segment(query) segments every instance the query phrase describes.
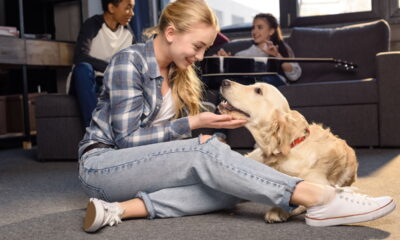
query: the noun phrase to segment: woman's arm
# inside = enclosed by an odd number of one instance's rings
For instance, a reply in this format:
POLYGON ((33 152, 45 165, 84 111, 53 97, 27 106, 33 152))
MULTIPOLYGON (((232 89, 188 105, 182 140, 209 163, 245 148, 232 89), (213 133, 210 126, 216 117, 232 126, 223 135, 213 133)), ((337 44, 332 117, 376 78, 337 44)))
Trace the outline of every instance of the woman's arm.
POLYGON ((93 40, 101 28, 103 22, 100 15, 96 15, 86 21, 81 27, 76 44, 74 54, 74 65, 82 62, 86 62, 91 64, 96 71, 104 72, 108 64, 109 63, 105 61, 91 56, 89 54, 91 47, 92 40, 93 40))
MULTIPOLYGON (((149 85, 145 83, 143 73, 140 73, 137 67, 139 65, 145 65, 143 58, 137 54, 128 51, 124 51, 114 56, 105 74, 104 81, 105 87, 109 94, 110 104, 111 124, 115 142, 119 148, 124 148, 155 143, 184 138, 191 136, 191 130, 189 126, 189 122, 187 117, 174 120, 165 123, 161 125, 153 126, 143 126, 144 113, 143 113, 145 102, 154 100, 154 97, 149 100, 145 99, 145 91, 149 91, 149 85)), ((157 81, 148 79, 146 81, 157 81)), ((151 94, 156 93, 147 92, 151 94)))
MULTIPOLYGON (((282 68, 288 80, 293 82, 298 80, 300 77, 302 73, 302 70, 300 66, 297 62, 288 62, 282 64, 282 68)), ((284 43, 284 45, 286 48, 289 55, 289 57, 294 58, 295 56, 293 51, 288 44, 284 43)))
MULTIPOLYGON (((300 67, 298 63, 294 62, 285 62, 281 64, 282 69, 284 72, 286 76, 289 81, 295 81, 299 79, 301 75, 302 72, 300 67)), ((260 47, 264 52, 270 56, 282 58, 284 58, 280 52, 279 47, 278 45, 274 45, 272 41, 268 41, 263 44, 260 47)), ((287 44, 283 42, 283 45, 286 49, 288 53, 289 57, 291 57, 291 58, 295 57, 293 52, 291 48, 287 44)))
POLYGON ((225 114, 220 114, 222 115, 212 113, 210 112, 202 112, 202 113, 192 116, 189 117, 189 125, 192 130, 200 128, 214 128, 221 129, 219 128, 229 129, 233 129, 244 126, 247 122, 247 120, 238 119, 234 119, 232 116, 225 114))

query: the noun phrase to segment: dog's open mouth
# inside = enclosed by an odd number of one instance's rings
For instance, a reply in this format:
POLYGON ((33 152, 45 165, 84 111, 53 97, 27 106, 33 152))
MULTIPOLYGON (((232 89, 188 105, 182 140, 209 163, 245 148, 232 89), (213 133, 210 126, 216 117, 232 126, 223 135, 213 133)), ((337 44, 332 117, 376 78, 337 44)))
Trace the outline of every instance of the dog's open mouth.
POLYGON ((232 112, 236 112, 241 114, 249 118, 250 118, 250 115, 247 113, 235 107, 231 104, 225 99, 224 98, 218 106, 218 108, 221 113, 232 112))

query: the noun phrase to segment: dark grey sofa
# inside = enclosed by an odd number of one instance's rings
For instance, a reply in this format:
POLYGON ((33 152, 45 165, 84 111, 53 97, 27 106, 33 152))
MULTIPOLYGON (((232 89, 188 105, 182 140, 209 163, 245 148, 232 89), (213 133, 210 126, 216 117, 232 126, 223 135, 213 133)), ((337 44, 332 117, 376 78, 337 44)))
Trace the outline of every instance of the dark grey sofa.
MULTIPOLYGON (((351 146, 379 146, 383 147, 400 146, 400 129, 397 125, 400 121, 400 97, 397 93, 400 89, 400 70, 397 66, 400 61, 400 52, 389 52, 390 34, 389 25, 383 20, 337 28, 294 28, 286 40, 298 57, 322 58, 322 57, 346 60, 356 63, 358 67, 356 71, 350 72, 334 68, 331 63, 300 63, 303 71, 302 77, 295 83, 288 86, 282 86, 278 89, 286 96, 292 108, 299 111, 311 122, 318 122, 330 127, 333 132, 346 140, 351 146)), ((249 148, 254 143, 249 133, 245 129, 227 130, 228 142, 235 148, 249 148)), ((208 54, 212 54, 221 47, 233 54, 251 45, 251 40, 241 40, 231 42, 211 50, 208 54)))
MULTIPOLYGON (((400 146, 400 129, 397 125, 400 121, 400 69, 397 65, 400 61, 400 52, 389 52, 390 29, 388 25, 384 20, 373 22, 339 28, 294 28, 287 41, 294 51, 297 57, 330 57, 352 61, 358 64, 358 70, 354 72, 347 72, 332 68, 333 64, 319 63, 300 63, 304 73, 299 81, 289 86, 283 86, 279 88, 287 98, 293 109, 300 111, 310 121, 320 122, 331 128, 334 133, 345 139, 351 146, 380 146, 385 147, 400 146)), ((36 106, 38 158, 43 160, 52 159, 68 159, 77 157, 77 145, 83 134, 76 102, 73 97, 60 94, 49 94, 38 98, 36 106)), ((227 142, 234 148, 253 148, 254 140, 245 128, 232 130, 224 131, 227 136, 227 142)), ((242 40, 228 43, 221 47, 233 53, 250 46, 251 40, 242 40)), ((208 90, 205 99, 217 105, 219 98, 217 90, 208 90)), ((213 132, 209 130, 197 130, 194 135, 213 132)), ((207 54, 211 54, 219 48, 211 49, 207 54)))

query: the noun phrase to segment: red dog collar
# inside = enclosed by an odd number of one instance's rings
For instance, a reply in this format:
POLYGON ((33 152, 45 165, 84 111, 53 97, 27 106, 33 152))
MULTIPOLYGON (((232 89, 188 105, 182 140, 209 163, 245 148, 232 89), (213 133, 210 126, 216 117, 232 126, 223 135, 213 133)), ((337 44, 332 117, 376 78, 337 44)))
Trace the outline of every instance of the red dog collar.
POLYGON ((290 146, 292 147, 290 148, 292 148, 299 144, 306 139, 306 137, 310 134, 310 130, 309 129, 305 129, 305 135, 301 137, 297 138, 292 142, 290 146))

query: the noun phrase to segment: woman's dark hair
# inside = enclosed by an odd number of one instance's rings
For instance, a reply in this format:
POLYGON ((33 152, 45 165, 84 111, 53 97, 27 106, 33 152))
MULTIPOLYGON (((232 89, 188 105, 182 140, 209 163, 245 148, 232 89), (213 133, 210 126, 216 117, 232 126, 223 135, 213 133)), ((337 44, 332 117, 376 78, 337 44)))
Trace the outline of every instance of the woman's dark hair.
POLYGON ((108 10, 108 4, 110 3, 114 5, 114 6, 118 6, 121 1, 122 3, 122 0, 102 0, 102 4, 103 12, 107 12, 108 10))
POLYGON ((261 14, 257 14, 254 18, 253 21, 256 19, 264 19, 269 26, 274 29, 275 29, 275 33, 271 36, 271 41, 275 44, 273 45, 278 45, 278 49, 280 53, 283 57, 289 57, 288 51, 284 43, 281 29, 279 24, 277 20, 272 14, 268 13, 259 13, 261 14))

